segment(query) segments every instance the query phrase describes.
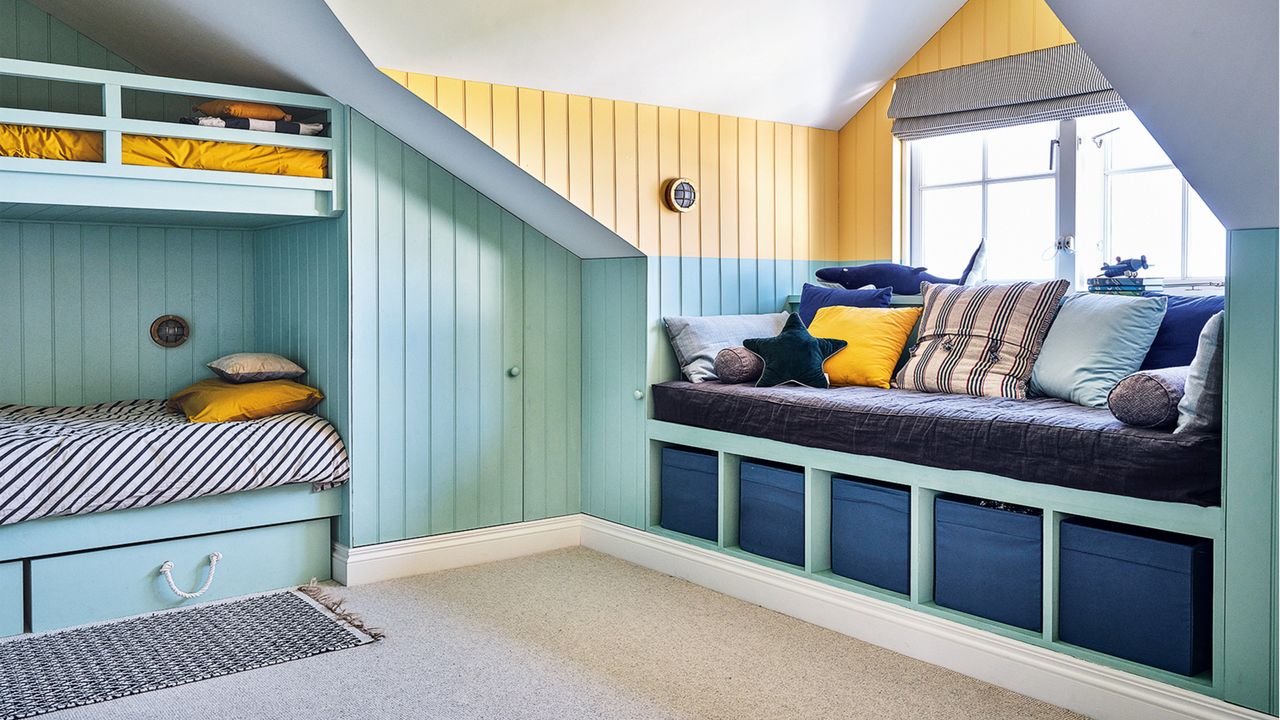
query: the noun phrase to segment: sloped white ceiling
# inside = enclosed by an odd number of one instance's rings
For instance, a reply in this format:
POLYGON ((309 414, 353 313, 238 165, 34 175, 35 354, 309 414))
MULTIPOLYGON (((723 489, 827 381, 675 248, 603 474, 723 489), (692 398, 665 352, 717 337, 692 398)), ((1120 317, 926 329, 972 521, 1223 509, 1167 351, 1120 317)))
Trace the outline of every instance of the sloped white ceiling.
POLYGON ((836 129, 840 128, 963 4, 963 0, 489 0, 466 2, 409 0, 328 0, 329 4, 376 65, 395 69, 836 129))
POLYGON ((1280 14, 1276 0, 1047 0, 1055 13, 1217 216, 1229 229, 1274 228, 1280 224, 1278 166, 1280 155, 1280 75, 1280 14))
POLYGON ((376 69, 322 0, 219 0, 215 3, 178 0, 34 0, 38 6, 152 74, 325 94, 355 109, 581 258, 638 256, 640 251, 376 69))

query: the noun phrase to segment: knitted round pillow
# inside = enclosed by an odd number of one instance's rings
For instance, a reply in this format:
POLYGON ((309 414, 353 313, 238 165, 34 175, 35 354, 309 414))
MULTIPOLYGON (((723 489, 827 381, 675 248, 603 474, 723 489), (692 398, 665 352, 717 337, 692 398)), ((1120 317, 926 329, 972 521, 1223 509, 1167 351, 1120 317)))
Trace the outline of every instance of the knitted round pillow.
POLYGON ((714 360, 714 372, 718 381, 727 384, 753 382, 759 379, 762 373, 764 365, 762 358, 743 347, 732 347, 720 350, 714 360))
POLYGON ((1189 368, 1185 366, 1155 370, 1140 371, 1121 380, 1110 392, 1108 398, 1108 407, 1116 418, 1127 425, 1149 428, 1160 428, 1173 427, 1178 419, 1178 405, 1182 398, 1189 368))

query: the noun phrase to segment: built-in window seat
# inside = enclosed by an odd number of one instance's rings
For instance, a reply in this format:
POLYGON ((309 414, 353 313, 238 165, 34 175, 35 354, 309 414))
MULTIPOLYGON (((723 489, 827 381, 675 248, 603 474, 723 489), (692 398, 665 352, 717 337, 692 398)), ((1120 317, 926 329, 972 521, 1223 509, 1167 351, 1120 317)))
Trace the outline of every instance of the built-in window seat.
POLYGON ((1117 421, 1107 408, 1085 407, 1053 398, 1010 399, 927 393, 856 386, 822 389, 786 385, 773 388, 679 381, 654 385, 652 393, 656 420, 866 456, 872 456, 943 469, 976 471, 1025 481, 1151 500, 1213 506, 1220 504, 1221 470, 1221 436, 1131 427, 1117 421))

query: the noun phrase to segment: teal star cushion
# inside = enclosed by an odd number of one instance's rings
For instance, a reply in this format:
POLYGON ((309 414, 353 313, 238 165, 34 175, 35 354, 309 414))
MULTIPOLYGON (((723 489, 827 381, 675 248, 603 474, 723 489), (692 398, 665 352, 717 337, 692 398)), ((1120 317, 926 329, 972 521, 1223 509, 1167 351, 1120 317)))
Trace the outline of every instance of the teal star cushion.
POLYGON ((829 388, 829 382, 822 365, 827 358, 846 347, 847 342, 839 339, 817 338, 811 335, 797 314, 791 313, 779 335, 771 338, 754 338, 744 340, 744 347, 763 358, 764 367, 761 377, 756 383, 756 387, 770 387, 790 382, 817 388, 829 388))

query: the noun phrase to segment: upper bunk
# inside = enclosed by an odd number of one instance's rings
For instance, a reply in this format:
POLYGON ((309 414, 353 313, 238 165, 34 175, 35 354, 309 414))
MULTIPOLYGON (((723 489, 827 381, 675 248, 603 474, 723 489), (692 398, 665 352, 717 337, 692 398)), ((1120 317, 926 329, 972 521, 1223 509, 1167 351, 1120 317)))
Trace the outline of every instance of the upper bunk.
MULTIPOLYGON (((0 104, 0 219, 165 224, 208 224, 255 227, 293 220, 334 216, 344 211, 346 192, 346 107, 329 97, 23 60, 0 58, 0 80, 35 89, 29 94, 49 97, 42 110, 0 104), (279 132, 200 124, 195 106, 213 100, 276 106, 302 127, 279 125, 279 132)), ((253 123, 257 127, 278 127, 273 123, 253 123)))

